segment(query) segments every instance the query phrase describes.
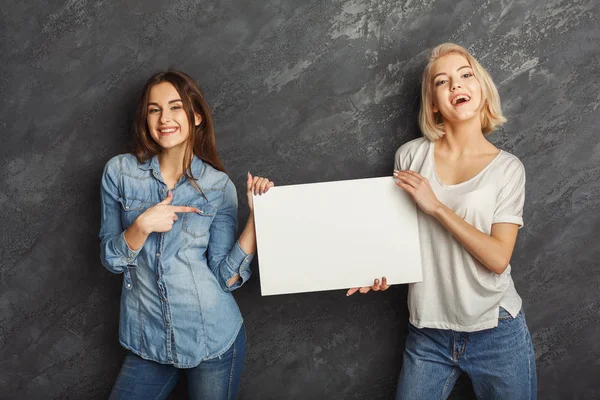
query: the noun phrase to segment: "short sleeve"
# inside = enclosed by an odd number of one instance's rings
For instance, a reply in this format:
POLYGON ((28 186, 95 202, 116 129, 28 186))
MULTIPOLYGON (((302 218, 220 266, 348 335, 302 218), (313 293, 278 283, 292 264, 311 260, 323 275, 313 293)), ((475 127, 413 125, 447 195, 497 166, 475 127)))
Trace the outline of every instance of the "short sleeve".
POLYGON ((412 143, 410 142, 403 145, 396 151, 395 156, 394 169, 402 171, 407 169, 410 167, 412 159, 412 143))
POLYGON ((512 223, 518 225, 520 229, 523 225, 523 209, 525 197, 525 185, 526 179, 524 165, 516 158, 507 165, 503 175, 503 182, 497 196, 494 215, 492 220, 492 224, 499 223, 512 223))

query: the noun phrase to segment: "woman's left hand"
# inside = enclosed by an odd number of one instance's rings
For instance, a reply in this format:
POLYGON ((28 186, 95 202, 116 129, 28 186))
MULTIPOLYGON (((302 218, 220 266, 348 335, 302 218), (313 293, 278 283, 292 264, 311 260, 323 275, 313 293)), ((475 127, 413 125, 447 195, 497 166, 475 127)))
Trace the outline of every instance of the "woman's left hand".
POLYGON ((413 171, 407 170, 402 171, 394 170, 393 176, 398 179, 395 183, 411 195, 419 207, 426 213, 430 215, 434 214, 443 204, 439 201, 432 190, 428 180, 419 174, 413 171))
POLYGON ((274 183, 268 179, 263 177, 253 176, 248 172, 247 183, 247 195, 249 207, 251 212, 253 212, 254 205, 253 204, 253 195, 261 195, 267 192, 272 187, 274 187, 274 183))

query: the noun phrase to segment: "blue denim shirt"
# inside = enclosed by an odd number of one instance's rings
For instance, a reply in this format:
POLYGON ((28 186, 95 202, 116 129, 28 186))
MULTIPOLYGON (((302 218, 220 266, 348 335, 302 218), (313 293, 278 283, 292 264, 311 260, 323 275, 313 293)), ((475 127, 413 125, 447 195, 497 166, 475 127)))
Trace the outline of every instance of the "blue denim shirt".
POLYGON ((168 192, 167 185, 163 181, 157 156, 141 165, 131 153, 113 157, 106 165, 102 179, 101 198, 101 262, 110 272, 124 274, 120 306, 119 336, 121 345, 143 358, 182 368, 194 367, 205 360, 220 356, 232 345, 242 324, 242 317, 231 291, 240 287, 251 275, 249 265, 253 256, 246 254, 235 240, 237 228, 237 198, 235 186, 226 174, 216 170, 196 157, 192 161, 191 170, 206 198, 183 176, 172 190, 172 205, 197 207, 202 213, 179 213, 171 231, 164 233, 151 233, 142 248, 137 251, 131 250, 124 238, 124 232, 144 210, 164 200, 168 192), (242 278, 229 288, 227 281, 238 273, 242 278))

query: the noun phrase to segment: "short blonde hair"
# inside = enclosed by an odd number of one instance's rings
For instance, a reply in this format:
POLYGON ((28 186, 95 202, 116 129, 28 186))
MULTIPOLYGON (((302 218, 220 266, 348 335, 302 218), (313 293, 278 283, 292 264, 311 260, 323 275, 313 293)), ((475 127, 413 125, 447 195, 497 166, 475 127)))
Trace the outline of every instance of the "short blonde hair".
POLYGON ((498 91, 489 74, 469 52, 461 46, 451 43, 444 43, 435 47, 430 53, 427 64, 424 70, 422 78, 421 97, 421 105, 419 115, 419 125, 424 136, 426 136, 429 140, 434 141, 440 138, 445 134, 441 117, 433 112, 432 89, 433 84, 431 74, 433 64, 440 58, 449 54, 458 54, 464 56, 473 70, 474 75, 480 82, 482 89, 482 101, 484 105, 481 110, 481 122, 483 134, 487 134, 493 131, 508 120, 503 116, 498 91))

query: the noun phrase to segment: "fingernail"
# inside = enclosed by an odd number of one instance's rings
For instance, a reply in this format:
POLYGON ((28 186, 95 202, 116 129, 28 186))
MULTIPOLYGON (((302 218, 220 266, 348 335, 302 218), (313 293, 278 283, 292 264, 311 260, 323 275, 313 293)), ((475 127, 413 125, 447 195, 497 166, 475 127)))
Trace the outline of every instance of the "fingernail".
POLYGON ((375 284, 379 284, 379 280, 377 278, 375 281, 375 284))

